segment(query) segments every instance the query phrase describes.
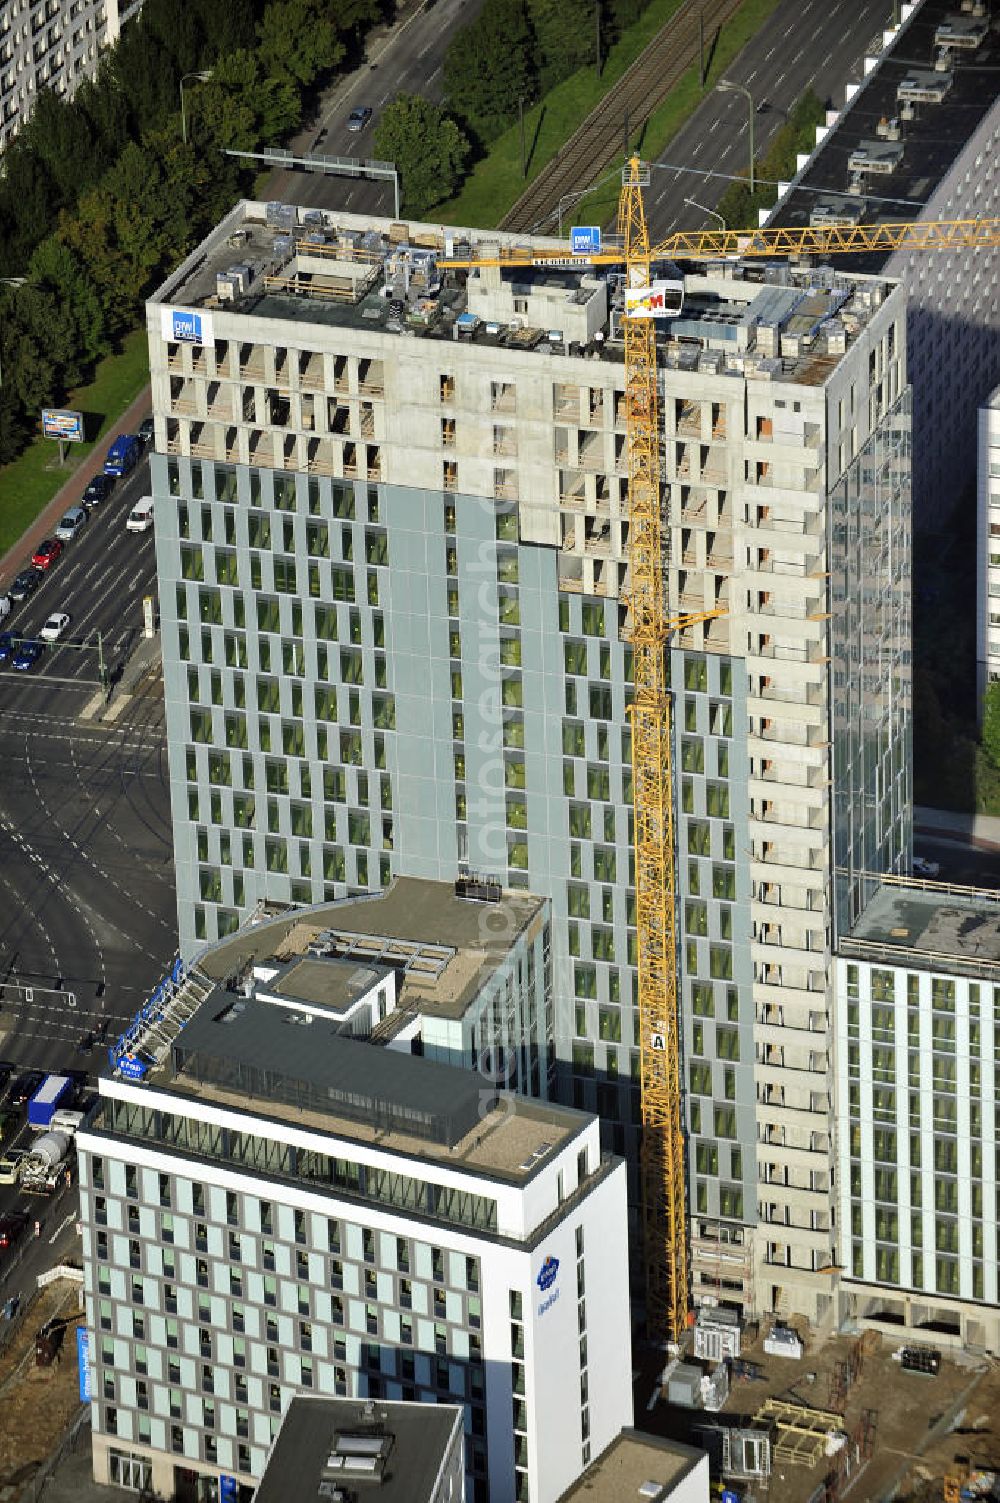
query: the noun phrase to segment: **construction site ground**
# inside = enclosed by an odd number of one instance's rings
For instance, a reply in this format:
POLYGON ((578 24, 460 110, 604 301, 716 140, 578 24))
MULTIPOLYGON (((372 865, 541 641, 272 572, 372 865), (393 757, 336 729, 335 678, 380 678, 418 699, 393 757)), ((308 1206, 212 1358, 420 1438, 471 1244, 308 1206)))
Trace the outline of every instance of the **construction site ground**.
MULTIPOLYGON (((866 1410, 874 1416, 869 1458, 862 1468, 831 1485, 837 1457, 822 1455, 813 1466, 774 1461, 769 1489, 758 1482, 729 1482, 740 1498, 785 1503, 832 1503, 845 1496, 871 1503, 890 1498, 921 1503, 941 1500, 945 1475, 962 1471, 955 1458, 967 1458, 972 1465, 1000 1471, 1000 1363, 944 1351, 939 1373, 935 1378, 904 1372, 891 1353, 905 1343, 870 1334, 858 1377, 848 1386, 845 1399, 838 1399, 837 1369, 857 1363, 859 1334, 820 1337, 793 1321, 805 1343, 804 1357, 798 1361, 764 1353, 763 1333, 742 1346, 741 1356, 761 1368, 762 1378, 734 1381, 727 1401, 718 1414, 669 1406, 662 1397, 649 1411, 645 1408, 656 1376, 664 1367, 664 1353, 639 1352, 635 1423, 638 1428, 716 1451, 710 1432, 721 1427, 749 1424, 769 1398, 843 1415, 843 1432, 857 1438, 866 1410)), ((922 1345, 933 1346, 932 1335, 922 1345)))
POLYGON ((35 1333, 50 1317, 72 1317, 79 1308, 79 1285, 60 1278, 40 1291, 13 1337, 0 1356, 0 1503, 16 1503, 23 1495, 30 1497, 36 1472, 55 1452, 80 1408, 80 1403, 75 1326, 67 1326, 59 1360, 46 1369, 35 1365, 35 1333))

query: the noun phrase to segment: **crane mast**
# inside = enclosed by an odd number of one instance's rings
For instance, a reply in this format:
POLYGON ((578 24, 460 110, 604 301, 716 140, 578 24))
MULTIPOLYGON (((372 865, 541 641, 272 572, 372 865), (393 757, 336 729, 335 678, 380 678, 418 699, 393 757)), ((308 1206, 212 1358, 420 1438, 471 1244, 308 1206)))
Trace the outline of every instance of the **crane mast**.
MULTIPOLYGON (((688 1303, 686 1205, 677 990, 671 733, 667 681, 665 567, 662 526, 655 323, 651 317, 624 318, 626 432, 628 457, 630 609, 635 694, 631 711, 642 1127, 640 1165, 647 1328, 652 1335, 680 1336, 688 1303)), ((648 172, 634 157, 625 165, 619 208, 619 231, 623 237, 627 285, 634 290, 648 287, 651 279, 650 247, 642 194, 648 172)))

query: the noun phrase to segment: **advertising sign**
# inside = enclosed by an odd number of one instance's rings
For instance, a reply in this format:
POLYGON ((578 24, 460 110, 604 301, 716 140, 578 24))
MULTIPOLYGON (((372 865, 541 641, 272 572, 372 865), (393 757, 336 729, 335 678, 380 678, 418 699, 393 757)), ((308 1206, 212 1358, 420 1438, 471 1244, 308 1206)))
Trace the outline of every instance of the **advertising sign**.
POLYGON ((82 413, 70 410, 43 409, 41 414, 43 436, 64 441, 75 442, 84 440, 84 426, 82 413))
POLYGON ((162 308, 161 313, 161 322, 162 336, 167 342, 201 345, 214 343, 214 336, 211 315, 190 309, 180 309, 162 308))
POLYGON ((90 1403, 92 1398, 91 1374, 89 1363, 89 1333, 85 1327, 78 1326, 76 1331, 79 1378, 79 1398, 81 1403, 90 1403))
POLYGON ((537 1312, 538 1316, 542 1315, 559 1299, 560 1289, 555 1287, 560 1264, 559 1259, 552 1255, 546 1255, 536 1278, 537 1287, 544 1297, 538 1306, 537 1312))
POLYGON ((219 1503, 236 1503, 238 1492, 237 1478, 231 1475, 221 1474, 219 1480, 219 1503))
POLYGON ((598 254, 601 250, 601 226, 573 226, 570 232, 571 249, 576 254, 598 254))
POLYGON ((126 1053, 118 1061, 118 1068, 120 1073, 124 1078, 137 1080, 142 1079, 146 1072, 147 1067, 134 1053, 126 1053))
POLYGON ((645 288, 625 288, 625 309, 626 317, 635 318, 660 318, 676 314, 683 297, 683 284, 675 282, 655 281, 645 288))

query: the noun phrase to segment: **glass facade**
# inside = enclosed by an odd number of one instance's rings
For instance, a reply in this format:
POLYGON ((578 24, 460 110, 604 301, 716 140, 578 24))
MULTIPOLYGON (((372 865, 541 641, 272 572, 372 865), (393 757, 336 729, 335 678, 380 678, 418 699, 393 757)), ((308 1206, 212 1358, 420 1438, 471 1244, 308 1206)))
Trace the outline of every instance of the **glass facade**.
POLYGON ((857 920, 882 873, 908 871, 912 831, 910 393, 906 388, 832 490, 829 509, 829 532, 833 739, 833 853, 836 933, 845 935, 857 920))

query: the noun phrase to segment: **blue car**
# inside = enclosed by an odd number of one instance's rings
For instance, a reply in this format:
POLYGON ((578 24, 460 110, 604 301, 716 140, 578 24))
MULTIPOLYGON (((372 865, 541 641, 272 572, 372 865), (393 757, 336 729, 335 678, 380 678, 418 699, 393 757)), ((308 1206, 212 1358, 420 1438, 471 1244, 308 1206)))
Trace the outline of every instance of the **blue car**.
POLYGON ((19 647, 13 661, 12 667, 18 671, 29 671, 42 655, 43 649, 37 641, 25 640, 19 647))
POLYGON ((0 663, 4 663, 13 655, 16 650, 16 640, 12 633, 7 632, 0 635, 0 663))

